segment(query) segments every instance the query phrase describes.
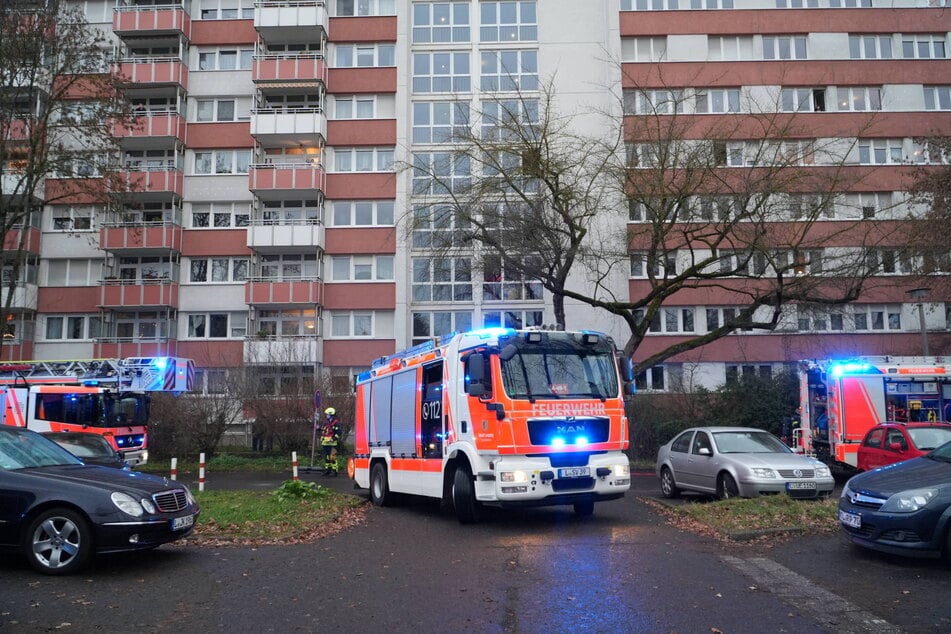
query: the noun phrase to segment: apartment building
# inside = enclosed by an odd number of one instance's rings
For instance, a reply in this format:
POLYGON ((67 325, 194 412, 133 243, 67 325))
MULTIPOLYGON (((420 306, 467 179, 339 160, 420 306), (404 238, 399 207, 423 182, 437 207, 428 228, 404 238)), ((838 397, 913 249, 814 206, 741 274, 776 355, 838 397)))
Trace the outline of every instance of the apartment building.
MULTIPOLYGON (((840 137, 871 113, 880 119, 873 135, 855 139, 850 161, 858 169, 875 166, 874 186, 844 192, 829 214, 829 225, 854 213, 902 218, 909 162, 928 160, 917 138, 951 131, 951 14, 926 0, 88 0, 78 1, 89 23, 108 34, 139 124, 116 129, 122 145, 121 169, 135 186, 124 208, 107 210, 93 202, 47 205, 30 235, 24 294, 15 298, 17 326, 3 343, 3 359, 60 359, 165 354, 192 357, 202 370, 203 389, 214 389, 225 370, 248 363, 274 367, 274 386, 320 368, 342 389, 376 358, 451 331, 499 325, 541 325, 553 322, 551 297, 535 282, 474 269, 464 253, 434 258, 425 245, 452 225, 408 225, 416 207, 427 202, 407 164, 426 164, 449 180, 471 176, 447 159, 454 127, 492 106, 486 96, 518 91, 523 99, 549 83, 580 133, 598 133, 597 111, 635 118, 669 100, 682 116, 742 115, 756 94, 772 97, 780 109, 801 114, 819 137, 840 137)), ((920 354, 924 323, 934 355, 951 342, 951 300, 936 289, 922 298, 909 296, 911 264, 884 248, 878 252, 883 283, 855 303, 818 310, 789 310, 775 331, 741 331, 667 360, 637 378, 641 389, 665 391, 683 383, 714 386, 743 373, 773 373, 797 359, 839 354, 920 354)), ((730 294, 711 291, 674 296, 636 354, 638 359, 717 326, 731 315, 730 294)), ((622 322, 602 311, 569 301, 567 325, 608 331, 622 344, 628 335, 622 322)), ((649 290, 645 264, 633 251, 630 269, 607 280, 619 296, 635 297, 649 290)), ((727 166, 744 167, 743 148, 726 147, 727 166)), ((627 218, 604 219, 623 227, 646 220, 634 205, 627 218)), ((684 254, 671 253, 667 265, 674 270, 684 254)))

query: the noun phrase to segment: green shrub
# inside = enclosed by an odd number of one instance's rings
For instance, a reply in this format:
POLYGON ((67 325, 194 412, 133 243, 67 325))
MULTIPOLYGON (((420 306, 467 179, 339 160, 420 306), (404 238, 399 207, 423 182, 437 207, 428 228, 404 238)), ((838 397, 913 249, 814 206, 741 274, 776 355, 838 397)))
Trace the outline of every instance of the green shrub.
POLYGON ((274 491, 274 496, 280 501, 312 499, 318 499, 327 495, 329 490, 322 487, 314 483, 301 480, 285 480, 278 489, 274 491))

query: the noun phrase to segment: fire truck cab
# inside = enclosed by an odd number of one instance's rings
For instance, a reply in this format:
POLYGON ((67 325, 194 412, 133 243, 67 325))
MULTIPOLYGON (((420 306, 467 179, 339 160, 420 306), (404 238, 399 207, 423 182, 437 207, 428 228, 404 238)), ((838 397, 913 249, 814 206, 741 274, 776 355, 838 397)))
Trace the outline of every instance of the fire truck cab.
POLYGON ((624 451, 628 446, 628 422, 624 412, 624 395, 630 379, 628 370, 621 381, 615 343, 603 333, 536 330, 485 329, 450 336, 380 359, 356 379, 355 454, 347 469, 359 487, 369 488, 372 501, 378 505, 391 505, 397 492, 443 499, 464 523, 479 521, 483 504, 504 507, 555 505, 572 505, 577 515, 591 515, 595 502, 621 498, 630 487, 629 460, 624 451))

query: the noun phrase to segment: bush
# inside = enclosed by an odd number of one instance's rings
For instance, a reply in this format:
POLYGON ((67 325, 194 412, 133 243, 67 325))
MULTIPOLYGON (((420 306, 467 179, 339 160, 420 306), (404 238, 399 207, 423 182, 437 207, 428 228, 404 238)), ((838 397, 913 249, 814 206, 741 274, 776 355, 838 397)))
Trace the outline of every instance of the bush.
POLYGON ((274 495, 278 500, 282 502, 290 500, 317 499, 326 496, 330 491, 314 483, 300 480, 285 480, 278 489, 274 491, 274 495))

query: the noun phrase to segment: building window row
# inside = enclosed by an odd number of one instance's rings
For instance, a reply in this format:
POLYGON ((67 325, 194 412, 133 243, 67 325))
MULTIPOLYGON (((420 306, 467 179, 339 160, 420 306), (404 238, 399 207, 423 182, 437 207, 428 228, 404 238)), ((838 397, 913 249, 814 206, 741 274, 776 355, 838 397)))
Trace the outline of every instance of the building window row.
POLYGON ((394 277, 394 255, 353 255, 351 256, 332 256, 331 261, 331 268, 332 282, 355 282, 364 281, 368 282, 393 281, 394 277))
MULTIPOLYGON (((471 30, 470 1, 455 1, 419 2, 413 3, 413 42, 417 44, 442 43, 466 43, 471 41, 471 30)), ((537 13, 535 0, 513 0, 495 1, 485 0, 479 3, 480 21, 479 37, 481 42, 514 42, 537 41, 537 13)))
POLYGON ((237 339, 246 337, 247 333, 248 315, 246 311, 240 312, 225 312, 191 313, 186 314, 188 327, 187 339, 237 339))
POLYGON ((395 45, 391 44, 337 44, 335 48, 335 68, 356 68, 389 67, 395 66, 395 45))

